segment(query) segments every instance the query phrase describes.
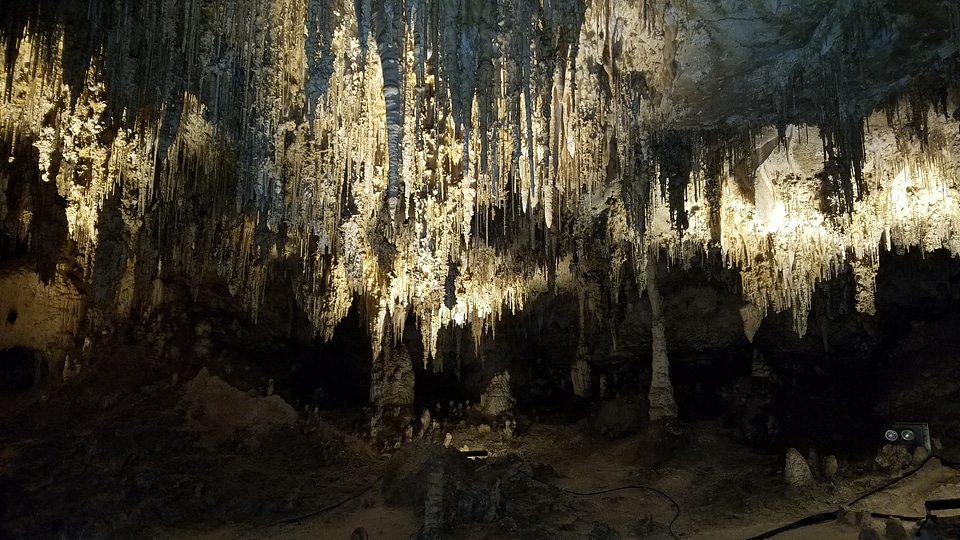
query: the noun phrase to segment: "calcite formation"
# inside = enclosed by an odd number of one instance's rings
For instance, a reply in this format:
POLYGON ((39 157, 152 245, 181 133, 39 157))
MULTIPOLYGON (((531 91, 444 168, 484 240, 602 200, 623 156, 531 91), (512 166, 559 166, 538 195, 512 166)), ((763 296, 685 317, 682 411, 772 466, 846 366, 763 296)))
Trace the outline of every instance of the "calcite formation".
POLYGON ((854 275, 858 309, 870 313, 880 249, 960 250, 958 8, 954 0, 749 0, 740 2, 633 0, 92 0, 5 3, 0 111, 0 212, 4 253, 31 252, 45 283, 67 275, 85 284, 84 319, 92 325, 147 316, 165 301, 164 283, 179 278, 198 291, 214 276, 256 316, 270 281, 283 282, 320 335, 327 337, 356 303, 373 338, 375 357, 413 314, 420 327, 426 358, 434 357, 441 328, 467 325, 479 341, 506 310, 520 310, 539 294, 570 290, 579 296, 585 317, 603 318, 629 279, 644 290, 649 257, 692 265, 700 254, 719 250, 726 265, 740 271, 747 334, 751 336, 766 312, 791 309, 802 334, 815 285, 844 272, 854 275))
POLYGON ((477 409, 479 413, 488 418, 495 418, 499 416, 510 412, 513 408, 516 402, 510 387, 510 376, 508 372, 504 371, 494 375, 487 387, 486 391, 480 396, 480 402, 477 409))
POLYGON ((786 453, 784 470, 785 480, 788 485, 795 488, 800 488, 810 486, 814 482, 811 470, 807 462, 796 449, 790 448, 786 453))

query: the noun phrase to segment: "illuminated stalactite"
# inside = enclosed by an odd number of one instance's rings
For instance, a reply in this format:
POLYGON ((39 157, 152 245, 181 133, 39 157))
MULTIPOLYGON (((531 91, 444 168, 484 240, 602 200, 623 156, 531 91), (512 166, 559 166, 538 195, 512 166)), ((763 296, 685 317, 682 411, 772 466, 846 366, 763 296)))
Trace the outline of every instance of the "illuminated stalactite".
MULTIPOLYGON (((858 1, 811 6, 786 2, 776 13, 755 6, 756 24, 793 22, 810 30, 785 73, 766 67, 750 73, 760 108, 747 117, 739 95, 723 92, 731 74, 717 79, 720 89, 702 96, 717 67, 695 64, 696 53, 726 47, 752 30, 742 21, 707 17, 723 7, 693 0, 683 7, 654 2, 438 1, 174 0, 162 2, 92 2, 84 14, 56 3, 42 14, 18 1, 4 35, 0 141, 10 160, 0 173, 4 185, 25 180, 17 170, 30 166, 66 200, 65 221, 90 280, 116 274, 131 285, 108 291, 118 315, 134 308, 146 312, 163 299, 159 280, 184 275, 198 292, 202 277, 215 272, 255 315, 272 272, 289 261, 297 270, 291 291, 320 334, 327 338, 355 301, 362 307, 377 355, 413 314, 420 326, 427 358, 435 354, 442 327, 471 325, 478 337, 506 310, 517 311, 541 293, 577 290, 589 315, 601 319, 628 274, 645 288, 646 253, 662 253, 685 264, 714 246, 741 275, 743 297, 756 314, 793 309, 797 330, 804 332, 815 286, 842 272, 855 272, 860 308, 869 313, 880 244, 959 251, 957 180, 960 137, 947 109, 958 106, 956 51, 948 20, 923 27, 896 28, 905 34, 943 38, 937 62, 908 86, 901 75, 878 75, 895 94, 880 114, 869 114, 881 99, 856 78, 876 68, 868 52, 901 50, 881 40, 897 15, 858 1), (128 249, 101 249, 107 200, 120 227, 128 249), (733 110, 690 122, 719 103, 733 110), (844 53, 863 61, 854 70, 844 53), (869 8, 873 22, 858 19, 869 8)), ((31 212, 20 211, 11 237, 30 229, 31 212)), ((12 210, 1 198, 0 215, 9 224, 12 210)))

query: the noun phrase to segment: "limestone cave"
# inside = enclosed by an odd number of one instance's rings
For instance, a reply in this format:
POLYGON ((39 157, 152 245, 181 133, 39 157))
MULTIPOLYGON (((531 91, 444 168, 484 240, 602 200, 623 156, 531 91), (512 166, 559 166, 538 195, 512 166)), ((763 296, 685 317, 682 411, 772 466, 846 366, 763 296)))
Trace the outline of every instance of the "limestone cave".
POLYGON ((933 0, 0 0, 0 453, 0 539, 61 539, 762 540, 960 539, 960 1, 933 0))

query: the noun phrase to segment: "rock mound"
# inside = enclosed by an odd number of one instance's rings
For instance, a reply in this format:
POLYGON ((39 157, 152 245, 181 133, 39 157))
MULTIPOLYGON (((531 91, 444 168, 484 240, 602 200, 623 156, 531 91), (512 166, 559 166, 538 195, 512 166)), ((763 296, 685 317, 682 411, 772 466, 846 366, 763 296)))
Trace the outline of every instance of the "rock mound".
POLYGON ((214 444, 220 444, 238 433, 259 437, 282 427, 292 426, 297 420, 297 412, 279 396, 274 395, 267 397, 252 396, 230 385, 218 377, 211 375, 204 367, 193 379, 184 385, 184 394, 179 403, 179 408, 184 411, 188 427, 204 434, 207 439, 214 444))

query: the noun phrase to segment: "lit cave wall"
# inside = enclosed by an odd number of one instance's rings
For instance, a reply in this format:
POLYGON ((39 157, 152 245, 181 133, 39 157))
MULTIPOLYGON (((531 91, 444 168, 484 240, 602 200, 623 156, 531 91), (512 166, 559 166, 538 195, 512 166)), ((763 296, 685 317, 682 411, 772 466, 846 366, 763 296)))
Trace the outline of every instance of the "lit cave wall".
MULTIPOLYGON (((262 397, 249 417, 327 435, 335 416, 378 452, 391 453, 419 437, 457 448, 468 413, 484 419, 475 431, 510 438, 545 419, 586 422, 590 431, 611 438, 640 434, 641 460, 662 464, 691 422, 719 420, 733 440, 769 450, 815 447, 843 458, 872 450, 880 423, 910 413, 946 434, 960 409, 923 400, 957 398, 960 374, 952 374, 960 311, 960 3, 945 0, 3 0, 0 13, 0 523, 0 533, 80 537, 85 525, 51 519, 31 525, 28 508, 76 508, 92 499, 28 487, 41 466, 25 460, 60 455, 82 438, 87 462, 110 463, 113 449, 159 442, 178 449, 180 433, 142 434, 176 416, 194 427, 208 421, 212 448, 266 449, 230 433, 260 433, 226 414, 262 397), (121 413, 147 403, 167 403, 156 421, 128 424, 121 413), (98 414, 109 428, 59 440, 98 414), (217 418, 209 397, 225 400, 217 418)), ((158 492, 172 500, 159 515, 220 488, 212 479, 178 498, 190 481, 153 482, 137 472, 112 492, 158 492)), ((76 467, 57 474, 78 487, 121 476, 76 467)), ((329 440, 307 447, 326 464, 341 459, 329 440)), ((270 499, 284 500, 282 479, 253 488, 270 499)), ((155 453, 165 471, 184 468, 173 450, 155 453)), ((244 517, 254 511, 237 502, 223 514, 244 517)))
POLYGON ((606 393, 622 357, 646 366, 650 419, 677 417, 668 359, 681 379, 690 365, 759 363, 754 342, 822 344, 815 354, 857 348, 865 326, 879 332, 877 284, 884 260, 896 258, 889 283, 910 279, 917 261, 937 259, 947 266, 960 251, 960 55, 960 11, 953 0, 726 1, 584 0, 260 0, 6 1, 3 7, 0 121, 0 350, 23 346, 45 354, 49 376, 61 382, 83 374, 101 343, 147 342, 158 359, 213 356, 210 322, 174 324, 171 313, 230 313, 211 332, 252 346, 296 342, 367 361, 331 374, 381 408, 395 398, 394 366, 442 386, 453 376, 468 381, 475 359, 490 364, 473 386, 481 392, 499 365, 533 393, 549 379, 570 394, 606 393), (536 336, 553 328, 562 342, 536 336))

